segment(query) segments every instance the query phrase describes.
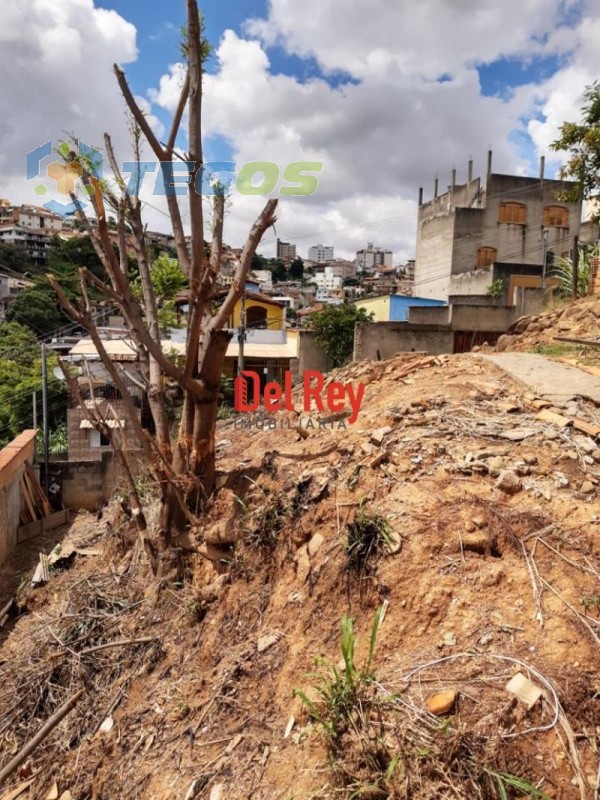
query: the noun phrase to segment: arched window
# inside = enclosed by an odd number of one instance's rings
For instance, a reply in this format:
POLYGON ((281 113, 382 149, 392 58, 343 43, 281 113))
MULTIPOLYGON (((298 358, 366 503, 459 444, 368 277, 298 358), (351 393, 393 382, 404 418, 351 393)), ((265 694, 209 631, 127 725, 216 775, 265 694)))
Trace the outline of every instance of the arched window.
POLYGON ((506 202, 500 204, 498 223, 520 224, 523 225, 527 223, 527 210, 525 204, 517 202, 506 202))
POLYGON ((543 225, 547 227, 552 227, 569 228, 569 209, 563 206, 553 205, 551 206, 545 206, 543 213, 543 225))
POLYGON ((495 262, 497 255, 497 249, 492 247, 482 247, 477 249, 477 259, 476 266, 479 268, 484 268, 489 267, 495 262))
POLYGON ((258 328, 267 328, 267 311, 264 307, 258 306, 251 306, 247 308, 246 315, 246 319, 247 327, 255 329, 258 328))

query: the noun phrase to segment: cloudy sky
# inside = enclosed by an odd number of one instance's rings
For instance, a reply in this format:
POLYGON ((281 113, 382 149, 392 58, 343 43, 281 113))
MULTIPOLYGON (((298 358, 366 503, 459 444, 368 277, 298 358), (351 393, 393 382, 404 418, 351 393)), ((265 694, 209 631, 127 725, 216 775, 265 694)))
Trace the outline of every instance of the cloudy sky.
MULTIPOLYGON (((546 154, 550 172, 559 166, 549 148, 562 121, 577 118, 583 89, 600 75, 600 3, 594 0, 369 0, 207 0, 202 4, 213 52, 206 77, 204 122, 207 160, 276 162, 283 167, 294 160, 323 162, 318 191, 308 198, 282 199, 276 234, 297 243, 301 256, 316 242, 335 245, 338 256, 350 256, 369 241, 393 250, 398 264, 414 255, 417 189, 423 184, 428 199, 436 172, 445 188, 454 165, 463 180, 469 156, 474 159, 476 173, 483 172, 487 148, 494 149, 494 171, 536 175, 539 155, 546 154)), ((126 115, 112 73, 113 61, 122 65, 159 135, 168 125, 180 85, 179 52, 180 27, 185 17, 185 0, 4 0, 0 1, 0 195, 17 202, 40 202, 25 174, 26 153, 51 138, 55 145, 70 132, 92 145, 100 145, 105 129, 113 134, 121 160, 129 158, 126 115)), ((241 246, 260 201, 232 194, 225 240, 241 246)), ((152 228, 168 230, 162 198, 153 196, 151 183, 145 193, 147 221, 152 228)), ((261 250, 273 255, 275 234, 269 233, 261 250)), ((185 135, 178 144, 185 151, 185 135)))

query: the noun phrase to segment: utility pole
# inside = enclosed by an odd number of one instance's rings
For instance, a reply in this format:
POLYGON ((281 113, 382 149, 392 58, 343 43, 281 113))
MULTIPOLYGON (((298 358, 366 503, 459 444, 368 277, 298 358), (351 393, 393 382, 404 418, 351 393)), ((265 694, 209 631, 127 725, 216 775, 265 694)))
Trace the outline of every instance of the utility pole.
POLYGON ((246 332, 246 288, 244 287, 241 298, 240 321, 238 332, 238 343, 239 347, 238 354, 238 374, 241 374, 244 369, 244 347, 246 332))
POLYGON ((41 347, 42 359, 42 406, 43 428, 44 454, 44 484, 46 495, 48 495, 49 485, 49 437, 47 395, 47 359, 46 344, 42 343, 41 347))
POLYGON ((548 232, 546 228, 542 232, 543 247, 542 250, 543 254, 542 271, 542 290, 545 291, 546 285, 547 254, 548 246, 548 232))
POLYGON ((33 429, 37 429, 37 392, 38 391, 34 390, 32 400, 32 409, 33 429))
POLYGON ((573 259, 572 282, 572 295, 575 300, 578 296, 578 289, 579 267, 579 237, 576 235, 573 242, 573 259))

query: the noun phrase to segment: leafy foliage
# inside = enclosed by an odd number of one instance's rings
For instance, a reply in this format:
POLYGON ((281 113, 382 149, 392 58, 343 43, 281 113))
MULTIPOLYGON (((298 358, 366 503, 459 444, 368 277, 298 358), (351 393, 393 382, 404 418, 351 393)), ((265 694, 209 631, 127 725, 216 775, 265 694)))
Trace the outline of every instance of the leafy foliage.
POLYGON ((497 279, 491 283, 486 292, 486 295, 495 299, 498 299, 502 297, 504 290, 504 285, 502 279, 497 279))
POLYGON ((368 699, 368 690, 376 678, 372 663, 382 619, 383 606, 375 614, 371 630, 368 653, 362 665, 357 667, 355 660, 356 637, 354 631, 353 620, 346 615, 342 618, 341 629, 341 649, 343 664, 341 669, 334 663, 327 663, 321 657, 316 660, 318 670, 308 676, 314 680, 312 687, 319 699, 314 703, 303 690, 296 689, 295 693, 306 706, 311 717, 322 726, 328 735, 334 740, 338 739, 348 726, 354 714, 360 718, 368 699))
POLYGON ((560 137, 551 144, 554 151, 569 153, 569 159, 560 172, 562 178, 575 180, 578 185, 564 195, 563 199, 573 201, 590 198, 600 192, 600 83, 596 81, 584 90, 581 123, 565 122, 560 129, 560 137))
MULTIPOLYGON (((14 322, 0 324, 0 445, 4 446, 25 429, 32 427, 32 395, 36 390, 40 406, 42 389, 41 370, 41 351, 34 335, 29 329, 14 322)), ((49 374, 48 391, 49 423, 51 428, 56 428, 64 418, 66 399, 64 384, 53 376, 53 368, 56 364, 54 358, 48 357, 49 374)))
MULTIPOLYGON (((557 292, 560 297, 565 298, 570 298, 573 294, 573 277, 574 267, 572 259, 565 259, 561 258, 555 261, 548 273, 548 276, 558 280, 558 287, 557 292)), ((582 296, 588 294, 592 270, 592 259, 600 256, 600 244, 592 248, 583 248, 579 255, 577 282, 577 295, 582 296)))
POLYGON ((323 310, 310 315, 309 322, 315 333, 316 341, 323 349, 332 363, 332 367, 339 367, 349 360, 353 352, 355 327, 357 323, 369 322, 373 317, 372 312, 367 313, 365 309, 348 304, 337 306, 327 306, 323 310))
POLYGON ((289 274, 292 279, 299 280, 303 278, 304 272, 304 263, 301 257, 296 257, 292 262, 289 269, 289 274))
POLYGON ((0 267, 11 270, 19 274, 24 275, 28 273, 32 275, 40 272, 40 267, 32 261, 26 249, 22 246, 5 243, 0 243, 0 267))
MULTIPOLYGON (((187 280, 177 260, 162 252, 153 263, 150 269, 150 275, 157 303, 159 323, 162 329, 178 327, 179 325, 174 302, 177 294, 187 286, 187 280)), ((138 297, 142 297, 142 288, 139 277, 133 283, 134 294, 138 297)))

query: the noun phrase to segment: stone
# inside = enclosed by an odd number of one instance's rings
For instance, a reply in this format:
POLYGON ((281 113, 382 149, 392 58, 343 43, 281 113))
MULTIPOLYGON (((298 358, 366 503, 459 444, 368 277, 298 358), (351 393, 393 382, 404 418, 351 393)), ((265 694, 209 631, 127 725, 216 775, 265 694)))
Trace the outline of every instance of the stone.
POLYGON ((542 689, 521 673, 517 673, 509 682, 505 688, 508 693, 516 697, 529 709, 530 709, 538 702, 542 695, 542 689))
POLYGON ((594 451, 591 455, 595 463, 600 463, 600 448, 595 450, 594 451))
POLYGON ((449 713, 455 706, 457 698, 457 692, 453 690, 441 692, 427 698, 426 705, 428 711, 435 716, 440 716, 449 713))
POLYGON ((505 463, 505 459, 500 456, 496 456, 489 459, 488 464, 490 472, 500 472, 504 467, 505 463))
POLYGON ((378 448, 381 445, 384 439, 388 434, 392 432, 392 428, 389 426, 385 426, 387 427, 380 428, 373 431, 370 436, 370 443, 378 448))
POLYGON ((518 475, 514 471, 506 470, 501 472, 496 482, 496 487, 507 494, 513 495, 522 490, 522 483, 518 475))
POLYGON ((318 552, 322 545, 324 541, 324 537, 319 533, 315 533, 308 543, 308 554, 310 558, 313 558, 318 552))
POLYGON ((259 638, 257 644, 257 652, 261 653, 265 652, 274 646, 278 642, 280 638, 280 634, 270 634, 259 638))
POLYGON ((597 449, 597 445, 593 439, 587 436, 583 435, 574 435, 572 438, 574 444, 586 454, 593 454, 596 449, 597 449))
POLYGON ((297 551, 295 558, 297 569, 297 576, 301 584, 305 583, 310 573, 311 569, 310 559, 308 553, 308 548, 306 544, 297 551))
POLYGON ((490 546, 490 540, 488 534, 485 530, 477 530, 474 532, 466 533, 463 537, 462 541, 464 550, 467 551, 476 552, 481 554, 486 552, 490 546))
POLYGON ((530 466, 534 466, 538 464, 538 458, 534 455, 524 455, 523 460, 526 464, 530 466))
POLYGON ((586 494, 590 494, 594 492, 595 488, 593 484, 589 481, 584 481, 586 482, 583 482, 580 488, 581 493, 586 494))
POLYGON ((522 441, 528 438, 535 436, 537 432, 534 428, 520 427, 501 432, 497 434, 499 438, 506 439, 510 441, 522 441))

